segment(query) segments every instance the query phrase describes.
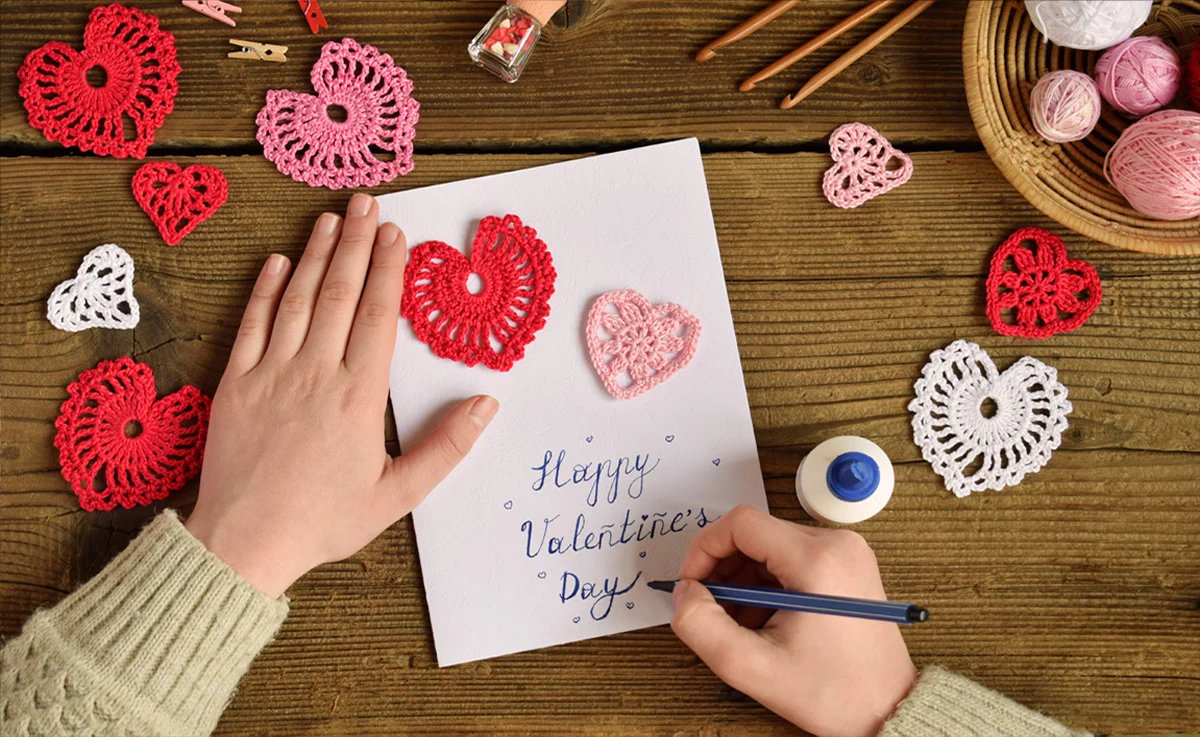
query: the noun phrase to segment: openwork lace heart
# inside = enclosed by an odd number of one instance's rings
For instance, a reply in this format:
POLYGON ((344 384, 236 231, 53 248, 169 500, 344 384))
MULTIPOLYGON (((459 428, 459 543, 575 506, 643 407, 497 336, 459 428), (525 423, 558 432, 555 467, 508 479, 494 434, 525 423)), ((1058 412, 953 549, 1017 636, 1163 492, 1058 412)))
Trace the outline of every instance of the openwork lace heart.
POLYGON ((861 123, 850 123, 837 128, 830 137, 830 149, 834 164, 824 175, 823 192, 830 202, 839 208, 854 208, 877 196, 906 183, 912 175, 913 165, 910 157, 893 147, 876 129, 861 123), (899 166, 893 169, 888 168, 891 160, 899 161, 899 166))
POLYGON ((115 244, 105 244, 95 248, 85 256, 74 278, 63 281, 54 290, 47 304, 47 316, 52 325, 61 330, 74 333, 94 327, 118 329, 133 329, 140 321, 140 308, 133 291, 134 263, 129 254, 115 244))
POLYGON ((934 351, 914 387, 917 396, 907 406, 913 414, 914 442, 921 448, 923 456, 943 478, 947 489, 960 498, 985 489, 999 490, 1020 483, 1026 474, 1040 471, 1060 444, 1072 406, 1065 386, 1058 382, 1056 369, 1030 357, 1023 357, 1001 374, 982 347, 960 339, 944 349, 934 351), (994 404, 994 412, 987 414, 987 402, 994 404), (975 471, 970 467, 981 462, 975 471))
POLYGON ((1069 259, 1063 242, 1059 237, 1043 229, 1030 227, 1021 229, 1012 234, 993 255, 986 284, 987 294, 986 313, 994 329, 1002 335, 1030 338, 1045 338, 1057 333, 1073 331, 1084 323, 1100 304, 1102 293, 1101 284, 1096 270, 1086 261, 1069 259), (1013 320, 1008 320, 1005 310, 1013 313, 1013 320), (1007 268, 1011 258, 1012 269, 1007 268))
POLYGON ((480 363, 494 370, 507 371, 524 356, 525 347, 545 325, 557 275, 549 252, 534 228, 524 225, 516 214, 503 217, 483 217, 471 246, 470 260, 454 248, 440 241, 425 242, 411 249, 404 279, 401 314, 410 321, 418 339, 429 345, 436 355, 473 366, 480 363), (468 282, 473 273, 483 282, 481 288, 473 294, 468 282))
POLYGON ((642 295, 631 289, 602 294, 593 304, 589 312, 585 330, 590 359, 606 389, 617 399, 631 399, 661 384, 687 365, 695 355, 701 330, 700 321, 684 308, 672 303, 652 304, 642 295))
POLYGON ((46 139, 101 155, 143 158, 165 116, 173 110, 179 70, 173 34, 159 28, 157 17, 134 8, 115 4, 94 8, 85 27, 82 52, 56 40, 29 52, 18 72, 19 88, 32 127, 41 131, 46 139), (98 67, 104 81, 89 82, 89 70, 98 67), (127 139, 126 127, 133 136, 127 139))
POLYGON ((143 210, 147 213, 168 245, 176 245, 196 227, 217 211, 227 199, 228 189, 226 178, 220 170, 206 165, 191 165, 182 169, 178 165, 168 162, 155 162, 142 165, 135 174, 132 183, 134 197, 143 210))
POLYGON ((201 468, 211 403, 195 386, 187 386, 168 396, 156 401, 155 381, 150 367, 124 356, 85 371, 67 387, 69 398, 63 403, 56 424, 55 445, 59 450, 63 478, 69 482, 84 510, 112 510, 118 505, 128 509, 163 499, 197 474, 201 468))
POLYGON ((412 147, 420 104, 410 96, 413 86, 404 69, 395 66, 392 57, 375 48, 345 37, 341 42, 326 42, 310 76, 316 95, 284 90, 269 90, 265 107, 257 114, 257 139, 264 147, 264 154, 283 173, 309 185, 332 188, 371 186, 392 180, 413 168, 412 147), (389 160, 381 160, 372 149, 376 149, 389 160), (344 116, 344 120, 334 119, 331 115, 344 116))

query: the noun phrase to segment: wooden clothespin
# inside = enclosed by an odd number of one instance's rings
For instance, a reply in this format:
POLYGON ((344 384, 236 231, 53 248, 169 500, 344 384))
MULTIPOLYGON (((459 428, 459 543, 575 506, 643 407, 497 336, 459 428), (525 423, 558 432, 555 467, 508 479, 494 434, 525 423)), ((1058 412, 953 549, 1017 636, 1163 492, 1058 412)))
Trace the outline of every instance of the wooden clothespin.
POLYGON ((236 26, 235 21, 226 14, 242 12, 240 7, 218 0, 182 0, 182 5, 220 22, 232 27, 236 26))
POLYGON ((304 13, 307 22, 312 33, 317 34, 320 29, 329 27, 321 9, 318 0, 297 0, 304 13))
POLYGON ((242 40, 230 39, 228 43, 241 47, 238 51, 230 52, 227 58, 256 60, 281 63, 287 61, 286 53, 289 47, 242 40))

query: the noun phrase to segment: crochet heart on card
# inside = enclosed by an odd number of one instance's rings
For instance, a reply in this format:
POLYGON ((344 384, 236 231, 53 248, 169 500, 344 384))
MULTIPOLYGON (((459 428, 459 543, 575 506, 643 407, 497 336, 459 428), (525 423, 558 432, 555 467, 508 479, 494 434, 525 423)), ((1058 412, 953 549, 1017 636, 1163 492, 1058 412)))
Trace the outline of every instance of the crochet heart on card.
POLYGON ((985 489, 999 490, 1020 483, 1026 474, 1039 471, 1059 446, 1072 408, 1066 387, 1057 381, 1057 370, 1033 358, 1023 357, 1002 373, 998 372, 988 353, 972 342, 957 340, 944 349, 934 351, 914 387, 916 397, 907 405, 913 415, 914 442, 921 448, 923 456, 943 478, 946 488, 960 498, 985 489))
POLYGON ((986 313, 994 329, 1002 335, 1030 338, 1045 338, 1057 333, 1073 331, 1084 323, 1099 305, 1102 297, 1102 288, 1097 272, 1087 261, 1068 259, 1066 249, 1060 237, 1042 229, 1029 227, 1019 230, 1012 234, 993 255, 986 284, 986 313), (1012 312, 1012 319, 1007 319, 1006 311, 1012 312))
POLYGON ((893 147, 875 128, 859 123, 850 123, 835 129, 829 143, 834 165, 824 173, 823 192, 830 202, 839 208, 855 208, 877 196, 906 183, 913 173, 913 163, 907 155, 893 147), (889 168, 894 160, 897 166, 889 168))
POLYGON ((585 330, 589 355, 594 368, 608 392, 618 399, 631 399, 661 384, 689 364, 696 352, 701 329, 700 320, 676 303, 651 304, 644 296, 633 290, 623 290, 602 294, 593 304, 588 314, 585 330))
POLYGON ((83 34, 83 51, 78 51, 64 43, 54 40, 28 53, 18 73, 19 89, 32 127, 41 131, 46 139, 101 155, 143 158, 165 116, 173 110, 179 70, 173 34, 159 28, 157 17, 136 9, 114 4, 93 8, 83 34))
POLYGON ((332 188, 371 186, 392 180, 413 170, 413 142, 420 104, 411 97, 413 86, 404 69, 394 65, 392 57, 369 45, 362 45, 350 38, 325 44, 310 74, 315 95, 287 90, 268 90, 266 104, 257 115, 257 139, 264 147, 264 155, 283 173, 309 185, 332 188))
POLYGON ((480 363, 494 370, 507 371, 524 356, 525 348, 545 325, 557 275, 550 253, 533 228, 525 225, 517 215, 483 217, 473 241, 469 259, 456 249, 440 241, 423 242, 411 250, 405 271, 401 315, 409 320, 419 340, 429 345, 436 355, 473 366, 480 363))
POLYGON ((133 329, 140 321, 140 307, 133 293, 134 263, 129 254, 115 244, 105 244, 95 248, 86 255, 74 278, 63 281, 54 290, 47 304, 47 318, 56 328, 69 332, 77 332, 95 327, 118 329, 133 329))
POLYGON ((186 386, 176 392, 156 401, 155 381, 150 367, 126 357, 104 362, 84 372, 66 388, 70 397, 63 403, 55 424, 57 431, 54 443, 58 449, 63 478, 69 482, 83 509, 90 511, 110 510, 119 505, 127 509, 160 500, 181 487, 200 471, 210 412, 210 399, 193 386, 186 386))
POLYGON ((143 165, 135 173, 132 183, 134 197, 153 222, 168 245, 176 245, 196 227, 217 211, 227 199, 228 189, 226 178, 220 170, 206 165, 191 165, 182 169, 178 165, 168 162, 156 162, 143 165))

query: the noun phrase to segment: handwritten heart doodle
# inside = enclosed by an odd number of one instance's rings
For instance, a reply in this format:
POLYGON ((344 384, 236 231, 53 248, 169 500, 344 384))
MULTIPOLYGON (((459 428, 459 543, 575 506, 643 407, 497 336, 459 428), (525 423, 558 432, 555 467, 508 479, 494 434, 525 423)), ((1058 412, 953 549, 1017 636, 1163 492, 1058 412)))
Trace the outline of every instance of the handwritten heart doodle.
POLYGON ((19 88, 31 127, 41 131, 48 140, 103 155, 143 158, 167 115, 173 110, 180 71, 173 34, 159 28, 158 18, 137 9, 115 4, 93 8, 84 30, 82 52, 55 40, 29 52, 18 72, 19 88))
POLYGON ((545 324, 550 311, 549 303, 557 276, 550 253, 533 228, 525 225, 517 215, 483 217, 472 243, 469 259, 444 242, 428 241, 413 248, 405 272, 401 314, 409 320, 417 336, 439 356, 473 366, 480 363, 497 371, 509 371, 545 324), (483 281, 478 293, 471 293, 468 280, 473 273, 483 281))
POLYGON ((593 436, 590 435, 585 438, 586 442, 591 443, 593 440, 593 436))
POLYGON ((578 616, 574 617, 573 616, 572 622, 576 624, 580 623, 581 618, 578 616))
POLYGON ((634 602, 630 601, 625 603, 625 605, 628 610, 632 610, 634 608, 635 604, 634 602))
POLYGON ((834 165, 824 173, 823 192, 830 202, 839 208, 855 208, 877 196, 906 183, 913 173, 913 165, 909 156, 894 148, 875 128, 859 123, 850 123, 835 129, 829 143, 834 165), (891 161, 898 162, 897 168, 888 168, 891 161))
POLYGON ((645 558, 647 554, 645 551, 641 551, 640 553, 639 551, 639 557, 641 558, 645 558))
POLYGON ((667 443, 671 443, 674 441, 675 437, 674 435, 668 435, 664 438, 667 443))
POLYGON ((119 329, 133 329, 140 321, 140 307, 133 293, 134 263, 129 254, 115 244, 105 244, 95 248, 86 255, 74 278, 63 281, 53 291, 47 306, 47 318, 56 328, 70 332, 77 332, 95 327, 119 329))
POLYGON ((506 501, 503 506, 507 510, 511 510, 513 506, 513 502, 510 500, 511 501, 506 501))
POLYGON ((545 571, 544 571, 537 573, 537 577, 540 579, 545 579, 547 575, 545 571))
POLYGON ((654 305, 633 289, 604 293, 594 302, 588 314, 586 325, 587 344, 592 364, 608 392, 617 399, 631 399, 661 384, 688 365, 696 353, 701 327, 699 320, 678 304, 666 303, 654 305))
POLYGON ((716 467, 719 467, 721 460, 720 458, 716 458, 712 460, 712 464, 716 467))
POLYGON ((226 178, 220 170, 206 165, 191 165, 185 168, 169 162, 153 162, 141 166, 135 174, 132 183, 134 198, 156 226, 165 243, 174 246, 218 210, 227 199, 228 189, 226 178))
POLYGON ((83 509, 92 511, 148 505, 178 489, 199 472, 203 456, 211 400, 191 385, 156 401, 155 379, 149 366, 124 357, 114 361, 103 361, 95 368, 84 371, 67 388, 69 397, 61 407, 54 444, 58 449, 63 478, 69 482, 83 509))
POLYGON ((256 117, 258 142, 264 146, 264 156, 296 181, 331 188, 373 186, 411 172, 413 165, 413 142, 420 104, 411 97, 413 86, 404 69, 395 66, 392 56, 347 37, 340 42, 326 42, 310 74, 315 95, 287 90, 268 90, 267 101, 256 117), (385 161, 375 154, 375 149, 395 156, 385 161))
POLYGON ((915 442, 921 449, 923 456, 943 478, 947 489, 960 498, 985 489, 999 490, 1020 483, 1026 474, 1039 472, 1059 445, 1073 404, 1067 399, 1067 388, 1058 382, 1056 369, 1028 356, 1020 359, 1001 374, 985 351, 972 342, 957 340, 944 349, 934 351, 914 387, 917 396, 909 403, 915 442), (983 406, 990 400, 995 410, 988 416, 983 406), (981 460, 980 466, 970 473, 967 469, 981 460))
POLYGON ((1070 332, 1081 326, 1097 308, 1102 298, 1102 287, 1097 272, 1087 261, 1068 259, 1066 249, 1060 237, 1042 229, 1030 227, 1017 230, 993 254, 987 280, 986 313, 994 329, 1002 335, 1030 338, 1045 338, 1060 332, 1070 332), (1015 311, 1015 320, 1010 322, 1005 319, 1005 311, 1015 311), (1014 269, 1005 268, 1010 258, 1014 269))

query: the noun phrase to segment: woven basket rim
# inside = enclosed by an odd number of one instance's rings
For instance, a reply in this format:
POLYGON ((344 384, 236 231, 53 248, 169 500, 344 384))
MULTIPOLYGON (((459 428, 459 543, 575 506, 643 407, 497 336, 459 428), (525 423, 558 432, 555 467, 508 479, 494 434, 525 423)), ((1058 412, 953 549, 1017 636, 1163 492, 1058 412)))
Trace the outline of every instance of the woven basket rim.
MULTIPOLYGON (((1068 201, 1065 195, 1056 191, 1045 179, 1034 176, 1016 158, 1021 154, 1010 143, 1013 139, 1001 136, 993 128, 992 114, 1010 116, 1011 112, 992 101, 997 91, 988 72, 997 53, 993 42, 985 55, 981 53, 981 37, 991 12, 1009 0, 977 1, 967 3, 962 49, 964 80, 968 105, 977 132, 992 161, 1011 184, 1039 211, 1081 235, 1124 249, 1167 255, 1200 255, 1200 221, 1162 221, 1142 216, 1134 211, 1121 213, 1105 210, 1093 202, 1091 209, 1068 201), (1137 227, 1147 232, 1136 234, 1121 232, 1122 228, 1137 227)), ((1087 204, 1088 193, 1071 191, 1072 198, 1087 204)))

